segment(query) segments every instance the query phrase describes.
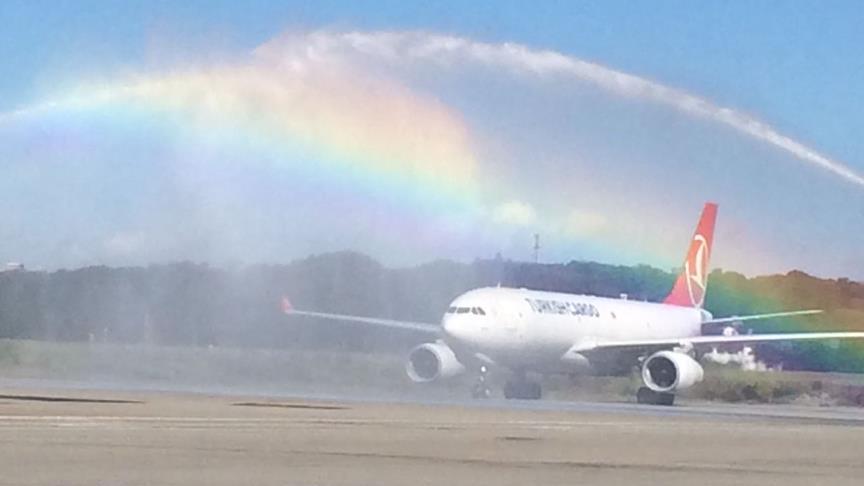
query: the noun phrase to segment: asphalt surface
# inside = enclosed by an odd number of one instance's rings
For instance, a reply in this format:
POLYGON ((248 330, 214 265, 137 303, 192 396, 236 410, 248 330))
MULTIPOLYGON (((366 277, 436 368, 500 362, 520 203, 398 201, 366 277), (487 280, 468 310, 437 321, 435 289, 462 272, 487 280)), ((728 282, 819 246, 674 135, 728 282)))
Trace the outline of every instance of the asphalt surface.
POLYGON ((385 485, 666 484, 833 484, 861 484, 864 477, 864 410, 809 407, 699 405, 662 408, 624 404, 489 401, 485 402, 383 403, 367 399, 320 399, 196 393, 68 389, 5 388, 0 399, 0 484, 19 485, 385 485))

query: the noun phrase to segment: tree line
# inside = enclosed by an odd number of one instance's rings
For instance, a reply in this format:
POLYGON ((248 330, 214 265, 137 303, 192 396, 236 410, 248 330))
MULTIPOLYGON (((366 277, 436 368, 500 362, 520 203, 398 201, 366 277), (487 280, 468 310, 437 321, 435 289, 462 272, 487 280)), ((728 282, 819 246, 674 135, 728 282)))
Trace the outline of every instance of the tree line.
MULTIPOLYGON (((0 338, 84 342, 88 341, 174 345, 291 348, 338 348, 363 351, 406 350, 423 338, 404 331, 322 321, 283 314, 279 302, 286 295, 297 308, 436 323, 451 299, 472 288, 499 285, 616 297, 626 293, 629 299, 661 301, 671 288, 676 274, 645 265, 623 266, 574 261, 564 264, 537 264, 495 259, 465 263, 438 261, 409 268, 388 268, 363 254, 344 252, 309 257, 284 265, 254 265, 234 270, 187 262, 143 267, 112 268, 100 266, 50 272, 13 271, 0 273, 0 338)), ((765 321, 752 326, 756 332, 789 332, 805 330, 864 330, 864 284, 846 279, 820 279, 796 270, 783 275, 749 278, 734 272, 716 270, 711 273, 705 307, 717 316, 737 315, 807 308, 825 309, 825 314, 806 318, 765 321)), ((771 364, 782 363, 786 368, 864 372, 864 343, 834 343, 760 344, 757 355, 771 364)))

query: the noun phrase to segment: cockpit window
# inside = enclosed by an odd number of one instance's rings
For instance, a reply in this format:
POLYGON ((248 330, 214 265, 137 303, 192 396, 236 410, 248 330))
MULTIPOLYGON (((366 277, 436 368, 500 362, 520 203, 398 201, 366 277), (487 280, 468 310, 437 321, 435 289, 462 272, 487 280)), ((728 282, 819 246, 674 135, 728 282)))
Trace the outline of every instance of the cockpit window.
POLYGON ((476 315, 481 315, 485 316, 486 312, 482 308, 478 307, 457 307, 449 307, 447 311, 448 314, 468 314, 468 313, 476 315))

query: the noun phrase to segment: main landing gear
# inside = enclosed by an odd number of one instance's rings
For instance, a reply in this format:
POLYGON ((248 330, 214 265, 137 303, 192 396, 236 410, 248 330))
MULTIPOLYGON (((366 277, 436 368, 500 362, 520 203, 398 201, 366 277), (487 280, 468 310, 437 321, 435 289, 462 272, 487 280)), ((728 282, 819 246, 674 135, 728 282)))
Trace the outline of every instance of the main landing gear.
POLYGON ((675 395, 673 393, 663 392, 656 392, 645 386, 638 388, 636 399, 637 397, 637 403, 644 404, 671 406, 674 404, 675 395))
MULTIPOLYGON (((513 378, 507 381, 503 388, 503 394, 505 399, 539 400, 542 396, 542 388, 539 383, 529 380, 524 373, 516 373, 513 378)), ((479 369, 477 380, 471 389, 471 394, 474 399, 484 399, 492 397, 492 391, 487 378, 488 370, 487 366, 481 365, 479 369)))
POLYGON ((510 380, 506 382, 503 389, 504 398, 509 399, 539 400, 542 396, 542 387, 539 383, 528 380, 524 374, 520 373, 510 380))

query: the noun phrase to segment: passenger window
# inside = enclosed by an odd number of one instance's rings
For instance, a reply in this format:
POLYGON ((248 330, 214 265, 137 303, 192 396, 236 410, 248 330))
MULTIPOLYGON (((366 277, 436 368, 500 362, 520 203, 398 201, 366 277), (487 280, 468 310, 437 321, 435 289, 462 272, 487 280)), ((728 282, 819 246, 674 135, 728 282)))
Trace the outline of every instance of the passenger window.
POLYGON ((451 314, 456 313, 457 309, 456 307, 449 307, 447 311, 448 314, 451 314))
POLYGON ((460 307, 456 309, 456 313, 459 314, 464 314, 470 312, 470 309, 465 307, 460 307))

